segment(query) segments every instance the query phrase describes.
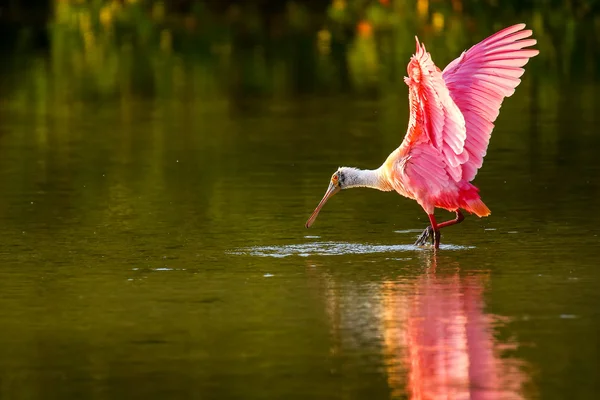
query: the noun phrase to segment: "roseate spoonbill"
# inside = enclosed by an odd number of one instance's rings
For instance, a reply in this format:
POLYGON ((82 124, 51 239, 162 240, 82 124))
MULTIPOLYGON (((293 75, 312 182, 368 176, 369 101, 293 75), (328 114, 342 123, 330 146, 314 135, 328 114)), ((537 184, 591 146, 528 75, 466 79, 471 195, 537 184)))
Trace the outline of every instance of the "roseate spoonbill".
POLYGON ((401 145, 391 153, 383 164, 375 170, 364 170, 341 166, 333 175, 326 193, 306 223, 307 228, 313 224, 319 212, 328 199, 341 190, 358 187, 367 187, 385 191, 396 191, 401 195, 417 201, 428 215, 430 224, 416 241, 414 245, 424 245, 430 237, 435 248, 440 248, 440 229, 462 222, 464 218, 460 208, 480 217, 488 216, 490 211, 480 198, 478 188, 471 183, 482 164, 502 101, 513 94, 524 71, 523 66, 540 51, 526 48, 536 44, 536 40, 530 38, 532 30, 524 30, 526 24, 518 24, 499 31, 463 53, 442 71, 436 67, 424 46, 416 37, 416 52, 411 58, 407 68, 408 77, 403 78, 409 89, 410 116, 407 133, 401 145), (455 213, 455 218, 438 224, 434 216, 434 208, 441 208, 455 213))

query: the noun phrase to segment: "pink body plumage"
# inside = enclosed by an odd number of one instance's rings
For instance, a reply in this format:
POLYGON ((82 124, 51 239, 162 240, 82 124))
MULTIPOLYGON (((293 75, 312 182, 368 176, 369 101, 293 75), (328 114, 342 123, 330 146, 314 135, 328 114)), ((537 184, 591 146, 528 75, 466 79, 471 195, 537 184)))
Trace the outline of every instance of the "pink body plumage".
POLYGON ((393 188, 401 194, 417 201, 429 215, 433 213, 435 207, 455 211, 461 208, 480 217, 489 215, 490 211, 480 198, 477 188, 471 183, 482 164, 500 107, 504 98, 512 95, 524 71, 522 67, 539 51, 523 48, 536 44, 535 39, 525 39, 532 35, 531 30, 524 30, 525 24, 518 24, 498 32, 469 49, 445 68, 443 72, 436 67, 425 47, 417 41, 417 48, 407 67, 408 77, 404 79, 409 88, 410 119, 407 133, 401 146, 389 156, 385 164, 387 176, 393 188))

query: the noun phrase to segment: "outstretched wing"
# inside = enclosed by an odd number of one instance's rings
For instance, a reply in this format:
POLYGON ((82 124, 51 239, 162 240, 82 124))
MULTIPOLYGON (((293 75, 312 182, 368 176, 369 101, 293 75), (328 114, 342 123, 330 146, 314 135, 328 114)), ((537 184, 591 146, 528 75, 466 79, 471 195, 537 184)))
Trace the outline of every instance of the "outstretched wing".
POLYGON ((540 51, 524 48, 537 44, 535 39, 526 39, 532 35, 532 30, 523 30, 526 24, 518 24, 502 30, 470 48, 445 68, 442 75, 451 97, 462 113, 466 124, 466 138, 464 148, 468 154, 468 160, 463 164, 462 178, 467 181, 471 181, 481 166, 488 147, 490 137, 503 100, 513 94, 524 72, 523 66, 540 51))
MULTIPOLYGON (((469 154, 464 151, 466 136, 466 127, 464 118, 460 110, 452 99, 444 81, 441 71, 434 64, 424 45, 419 44, 418 39, 416 50, 407 67, 408 77, 404 79, 409 87, 410 121, 407 134, 401 146, 414 148, 429 145, 437 150, 437 161, 446 167, 439 172, 446 172, 456 183, 462 179, 462 165, 468 161, 469 154)), ((427 169, 427 163, 420 163, 414 167, 420 169, 427 169)), ((428 171, 421 171, 423 176, 427 175, 428 171)))

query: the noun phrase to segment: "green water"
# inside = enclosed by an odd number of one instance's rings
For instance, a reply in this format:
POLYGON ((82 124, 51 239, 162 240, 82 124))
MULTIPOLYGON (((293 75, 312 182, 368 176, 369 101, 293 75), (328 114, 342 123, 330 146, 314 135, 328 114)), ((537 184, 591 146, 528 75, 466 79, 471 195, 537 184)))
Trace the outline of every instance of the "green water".
MULTIPOLYGON (((353 399, 358 398, 593 398, 598 391, 600 315, 598 213, 599 182, 598 87, 592 84, 558 89, 552 82, 534 87, 531 75, 504 106, 483 168, 475 181, 493 215, 482 220, 469 215, 463 224, 444 230, 439 254, 411 245, 428 220, 417 204, 395 194, 358 189, 341 193, 328 203, 310 231, 302 226, 325 191, 332 172, 340 165, 376 168, 400 142, 407 125, 406 89, 376 97, 308 95, 300 98, 270 99, 230 95, 163 99, 147 97, 65 100, 60 88, 46 88, 53 96, 32 95, 14 75, 2 77, 7 89, 0 103, 0 362, 0 399, 243 398, 353 399)), ((439 221, 453 215, 438 212, 439 221)))

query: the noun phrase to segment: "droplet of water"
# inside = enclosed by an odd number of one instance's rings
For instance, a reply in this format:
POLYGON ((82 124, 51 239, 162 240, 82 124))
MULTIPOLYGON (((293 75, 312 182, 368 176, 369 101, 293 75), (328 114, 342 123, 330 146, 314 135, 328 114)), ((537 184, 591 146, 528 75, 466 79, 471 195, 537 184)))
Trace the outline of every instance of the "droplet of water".
POLYGON ((560 317, 562 319, 574 319, 578 317, 576 315, 568 314, 561 314, 560 317))
POLYGON ((393 232, 395 233, 419 233, 423 232, 423 229, 406 229, 404 230, 397 230, 393 232))

